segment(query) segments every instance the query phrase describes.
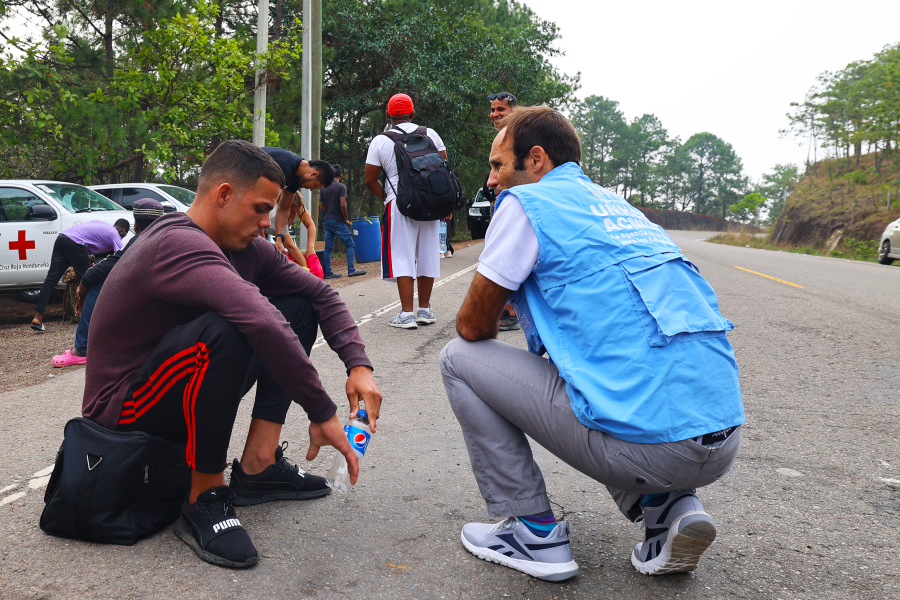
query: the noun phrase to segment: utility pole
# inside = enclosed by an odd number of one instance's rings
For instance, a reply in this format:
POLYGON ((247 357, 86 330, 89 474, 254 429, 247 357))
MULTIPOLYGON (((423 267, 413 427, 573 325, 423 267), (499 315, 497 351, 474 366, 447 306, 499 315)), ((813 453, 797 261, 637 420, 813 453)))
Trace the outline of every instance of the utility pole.
POLYGON ((253 126, 253 133, 252 142, 259 147, 265 146, 267 76, 262 64, 262 57, 268 53, 268 21, 269 13, 268 0, 259 0, 259 8, 257 30, 257 67, 255 77, 255 82, 253 126))
MULTIPOLYGON (((320 158, 322 77, 322 0, 303 0, 303 34, 301 120, 301 156, 307 160, 320 158)), ((318 199, 318 192, 314 194, 309 190, 301 189, 304 204, 310 212, 314 222, 318 221, 318 202, 312 202, 318 199)), ((306 229, 301 227, 301 236, 305 237, 306 229)))

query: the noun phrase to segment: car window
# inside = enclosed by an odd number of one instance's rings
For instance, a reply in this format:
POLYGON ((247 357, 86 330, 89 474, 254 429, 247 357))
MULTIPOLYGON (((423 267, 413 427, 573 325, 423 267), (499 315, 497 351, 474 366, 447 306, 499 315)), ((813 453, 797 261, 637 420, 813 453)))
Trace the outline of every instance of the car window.
POLYGON ((24 189, 16 188, 0 188, 0 222, 16 222, 27 221, 31 211, 31 207, 37 205, 46 205, 46 203, 31 192, 24 189))
POLYGON ((105 188, 101 189, 94 190, 98 193, 102 195, 110 200, 115 201, 114 197, 115 193, 115 188, 105 188))
POLYGON ((159 188, 170 195, 183 204, 190 207, 195 197, 195 193, 189 190, 180 187, 174 186, 160 185, 159 188))
POLYGON ((37 184, 38 188, 50 195, 68 209, 73 212, 107 211, 116 210, 121 210, 121 207, 93 190, 74 184, 67 184, 47 183, 45 184, 37 184))
POLYGON ((172 204, 159 194, 150 190, 142 188, 123 188, 122 193, 122 205, 129 210, 133 210, 133 205, 135 201, 145 198, 153 199, 163 203, 172 204))

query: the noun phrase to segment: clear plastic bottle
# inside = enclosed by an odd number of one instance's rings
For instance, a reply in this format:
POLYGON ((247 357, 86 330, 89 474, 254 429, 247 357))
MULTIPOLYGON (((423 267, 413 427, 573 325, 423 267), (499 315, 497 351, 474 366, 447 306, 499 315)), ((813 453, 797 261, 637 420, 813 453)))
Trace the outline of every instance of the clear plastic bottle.
MULTIPOLYGON (((367 413, 364 408, 360 408, 356 418, 343 427, 352 448, 356 453, 361 461, 366 451, 372 434, 369 424, 367 413)), ((342 494, 346 494, 351 488, 350 478, 347 461, 343 454, 338 452, 331 468, 326 475, 326 481, 330 488, 342 494)))

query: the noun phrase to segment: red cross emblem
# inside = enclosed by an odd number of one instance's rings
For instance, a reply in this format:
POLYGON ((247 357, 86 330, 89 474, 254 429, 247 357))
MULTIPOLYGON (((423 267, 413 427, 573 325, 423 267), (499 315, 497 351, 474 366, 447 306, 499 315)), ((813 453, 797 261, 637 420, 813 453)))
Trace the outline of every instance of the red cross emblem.
POLYGON ((27 241, 25 238, 26 231, 22 230, 18 230, 18 240, 9 242, 9 251, 18 250, 19 256, 18 255, 19 260, 27 260, 27 250, 36 248, 36 241, 27 241))

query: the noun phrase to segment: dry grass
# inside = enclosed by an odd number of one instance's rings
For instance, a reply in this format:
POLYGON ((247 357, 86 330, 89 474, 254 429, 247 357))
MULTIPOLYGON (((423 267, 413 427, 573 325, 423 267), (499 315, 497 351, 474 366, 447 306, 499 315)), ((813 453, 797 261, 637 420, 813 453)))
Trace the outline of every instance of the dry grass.
POLYGON ((797 246, 782 244, 774 244, 770 242, 770 235, 755 235, 747 233, 722 233, 708 239, 706 241, 720 244, 794 253, 809 255, 851 259, 872 262, 877 261, 877 242, 867 241, 859 241, 849 238, 844 241, 844 250, 838 250, 830 251, 809 245, 797 246))

